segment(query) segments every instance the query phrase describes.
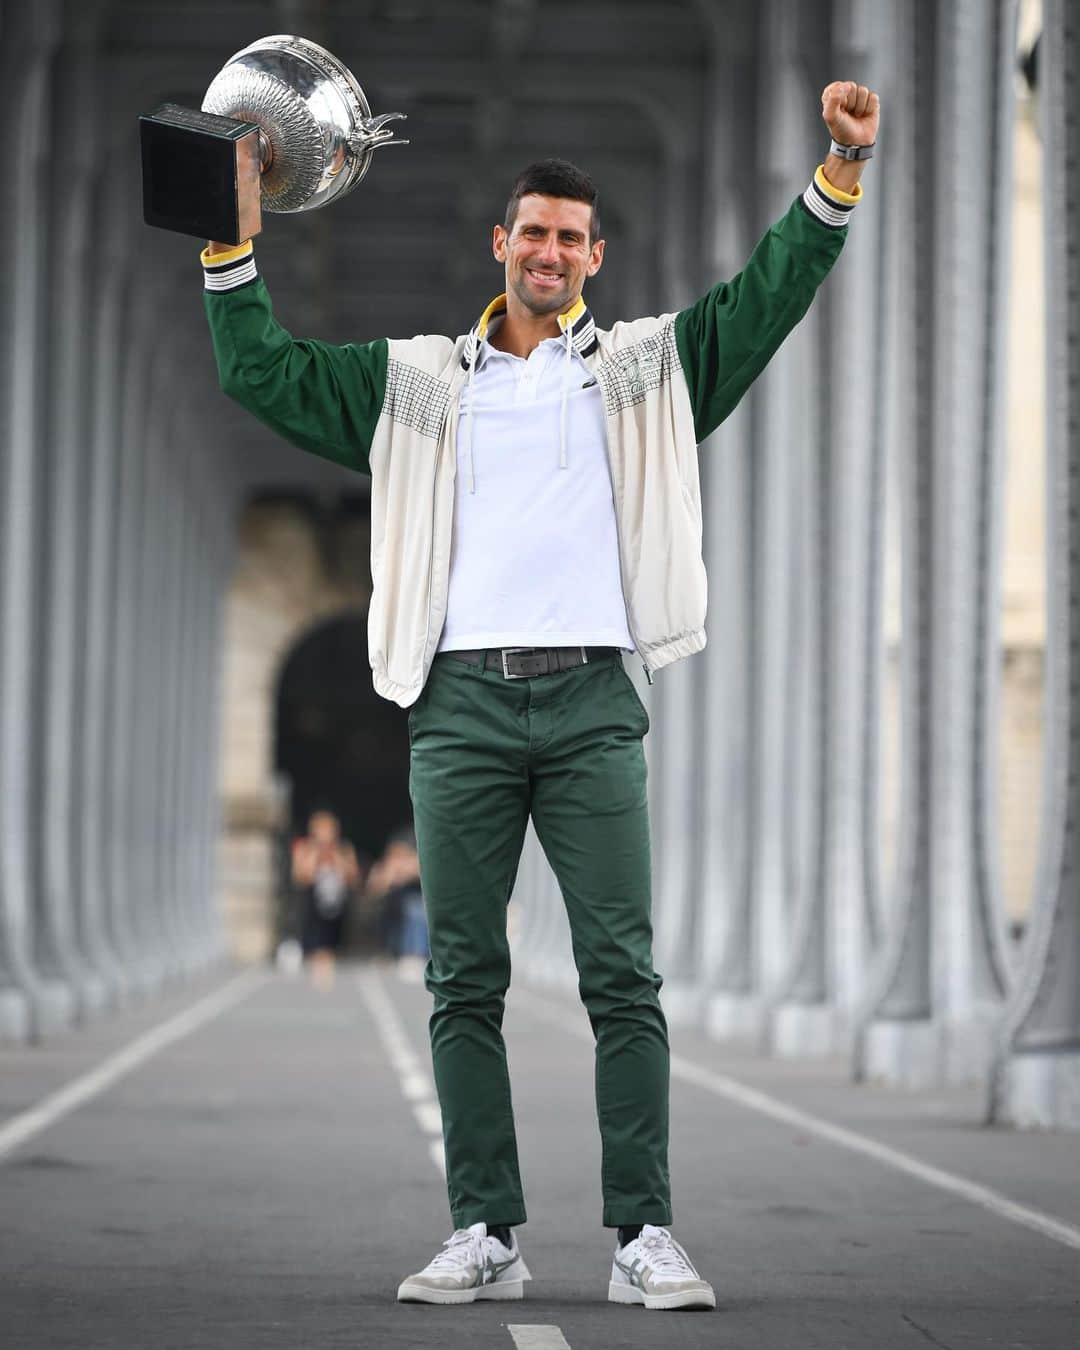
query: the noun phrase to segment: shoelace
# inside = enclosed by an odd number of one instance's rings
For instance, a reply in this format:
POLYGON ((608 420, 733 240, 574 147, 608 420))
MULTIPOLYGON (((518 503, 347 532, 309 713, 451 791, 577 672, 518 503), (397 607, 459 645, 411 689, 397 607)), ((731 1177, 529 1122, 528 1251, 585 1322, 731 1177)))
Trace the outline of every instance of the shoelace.
POLYGON ((442 1251, 435 1256, 428 1266, 428 1270, 460 1270, 471 1262, 479 1265, 483 1264, 483 1254, 482 1239, 467 1229, 457 1230, 444 1242, 442 1251))
POLYGON ((649 1262, 658 1274, 696 1279, 697 1273, 685 1257, 666 1229, 660 1228, 646 1235, 643 1233, 638 1240, 639 1246, 646 1255, 649 1262))

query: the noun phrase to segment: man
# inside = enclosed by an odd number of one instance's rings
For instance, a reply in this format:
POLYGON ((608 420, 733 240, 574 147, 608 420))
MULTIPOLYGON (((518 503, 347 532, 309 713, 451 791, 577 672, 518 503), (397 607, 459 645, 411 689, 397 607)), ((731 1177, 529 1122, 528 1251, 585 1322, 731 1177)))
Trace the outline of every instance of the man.
POLYGON ((501 1024, 510 971, 505 913, 529 816, 560 883, 571 925, 580 989, 596 1038, 596 1100, 602 1140, 603 1224, 619 1230, 608 1298, 656 1309, 715 1306, 714 1294, 668 1231, 668 1041, 651 951, 649 843, 643 741, 649 720, 622 665, 621 651, 634 649, 647 674, 703 648, 705 599, 697 445, 725 418, 807 308, 842 246, 866 153, 877 137, 878 98, 864 86, 837 81, 823 93, 823 115, 834 143, 807 190, 759 243, 743 272, 680 313, 597 328, 580 294, 604 256, 592 180, 563 161, 543 161, 521 174, 492 242, 507 285, 467 335, 341 346, 294 341, 275 321, 250 249, 211 245, 204 255, 208 311, 223 389, 296 444, 372 475, 372 569, 369 644, 375 687, 410 709, 411 791, 430 935, 431 1045, 442 1114, 453 1234, 430 1265, 401 1283, 398 1299, 447 1304, 521 1297, 528 1275, 513 1229, 526 1221, 501 1024))

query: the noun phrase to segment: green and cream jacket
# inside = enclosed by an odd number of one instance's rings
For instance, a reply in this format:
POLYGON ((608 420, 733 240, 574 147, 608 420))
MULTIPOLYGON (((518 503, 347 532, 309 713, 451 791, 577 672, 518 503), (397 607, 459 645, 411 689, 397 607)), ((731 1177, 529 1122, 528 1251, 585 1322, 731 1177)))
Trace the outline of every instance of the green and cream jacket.
MULTIPOLYGON (((437 648, 446 612, 454 509, 459 395, 498 304, 490 304, 469 334, 340 345, 295 339, 277 322, 249 242, 227 253, 203 254, 206 305, 222 389, 296 446, 371 475, 371 565, 373 589, 368 618, 369 652, 375 689, 405 708, 419 697, 437 648)), ((833 189, 819 169, 809 187, 759 241, 743 271, 681 312, 598 327, 580 299, 558 322, 599 381, 604 401, 607 446, 629 630, 647 674, 705 647, 706 591, 697 447, 729 414, 806 310, 843 246, 849 214, 860 197, 833 189)))

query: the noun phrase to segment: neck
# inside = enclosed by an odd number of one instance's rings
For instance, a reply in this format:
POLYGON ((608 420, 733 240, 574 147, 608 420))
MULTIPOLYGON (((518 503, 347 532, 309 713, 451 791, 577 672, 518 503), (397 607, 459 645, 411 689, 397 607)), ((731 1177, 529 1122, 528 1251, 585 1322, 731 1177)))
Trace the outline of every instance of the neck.
POLYGON ((496 331, 487 336, 491 346, 498 350, 526 359, 540 342, 548 338, 560 336, 561 331, 556 314, 536 315, 518 303, 511 293, 507 301, 507 311, 496 331))

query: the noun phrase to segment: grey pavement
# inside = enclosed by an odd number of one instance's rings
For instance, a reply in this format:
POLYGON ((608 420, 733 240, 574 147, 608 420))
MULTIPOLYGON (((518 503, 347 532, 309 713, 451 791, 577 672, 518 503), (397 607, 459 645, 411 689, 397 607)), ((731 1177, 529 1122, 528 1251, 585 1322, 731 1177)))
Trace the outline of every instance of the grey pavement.
MULTIPOLYGON (((425 1126, 400 1072, 410 1044, 428 1077, 425 991, 384 969, 344 968, 331 991, 269 973, 238 1000, 0 1158, 0 1346, 2 1350, 371 1347, 515 1348, 508 1325, 558 1327, 571 1349, 731 1346, 759 1350, 926 1350, 1076 1350, 1080 1345, 1080 1250, 889 1164, 896 1153, 989 1189, 1080 1232, 1080 1137, 983 1129, 979 1095, 958 1090, 918 1095, 850 1085, 840 1064, 777 1063, 687 1033, 673 1032, 673 1051, 689 1070, 672 1081, 672 1163, 677 1235, 718 1292, 717 1312, 661 1314, 606 1304, 612 1236, 599 1225, 599 1148, 592 1103, 592 1061, 584 1012, 565 994, 512 991, 506 1025, 530 1221, 519 1235, 533 1278, 521 1303, 442 1308, 395 1304, 397 1281, 429 1259, 449 1230, 444 1186, 425 1126), (719 1094, 705 1084, 732 1080, 893 1151, 875 1159, 719 1094)), ((25 1113, 226 983, 224 977, 32 1047, 0 1050, 0 1127, 25 1113)))

